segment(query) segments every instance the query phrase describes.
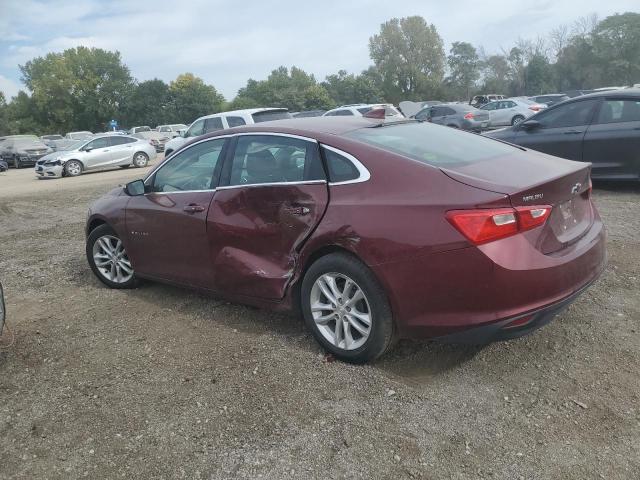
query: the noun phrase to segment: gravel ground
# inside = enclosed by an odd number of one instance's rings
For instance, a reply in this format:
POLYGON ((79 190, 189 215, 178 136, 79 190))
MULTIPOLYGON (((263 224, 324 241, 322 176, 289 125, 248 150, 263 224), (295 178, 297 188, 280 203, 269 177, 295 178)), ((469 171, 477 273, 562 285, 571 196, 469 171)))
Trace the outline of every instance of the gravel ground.
POLYGON ((640 339, 640 185, 596 185, 595 198, 609 231, 609 264, 602 278, 553 323, 527 338, 475 348, 406 341, 377 363, 363 367, 328 361, 298 318, 240 306, 177 288, 149 283, 130 291, 109 291, 93 277, 84 258, 83 224, 88 203, 117 184, 141 175, 140 170, 131 169, 52 181, 37 181, 29 169, 0 174, 0 277, 6 289, 10 325, 16 336, 15 346, 0 353, 0 479, 9 478, 410 478, 591 479, 640 478, 640 339))

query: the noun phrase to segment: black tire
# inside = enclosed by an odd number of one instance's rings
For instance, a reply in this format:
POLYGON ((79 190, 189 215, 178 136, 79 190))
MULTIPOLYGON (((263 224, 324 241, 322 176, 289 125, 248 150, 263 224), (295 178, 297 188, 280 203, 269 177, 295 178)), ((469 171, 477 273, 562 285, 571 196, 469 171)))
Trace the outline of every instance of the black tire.
POLYGON ((15 169, 19 169, 22 168, 22 164, 20 160, 17 156, 14 156, 13 161, 13 165, 15 169))
POLYGON ((521 115, 517 115, 512 118, 511 125, 513 126, 525 120, 525 117, 521 115))
POLYGON ((129 168, 132 166, 130 165, 121 165, 120 168, 125 169, 129 168))
POLYGON ((301 297, 301 307, 305 323, 321 346, 337 358, 350 363, 363 363, 374 360, 389 350, 394 343, 395 332, 392 314, 386 293, 370 269, 355 257, 345 253, 332 253, 317 260, 307 271, 302 282, 300 293, 301 297), (369 335, 365 342, 358 348, 351 350, 338 347, 324 337, 314 319, 311 311, 312 289, 316 281, 323 275, 328 273, 334 273, 344 275, 352 279, 363 292, 370 308, 371 327, 369 335))
POLYGON ((133 272, 132 276, 128 281, 120 283, 114 282, 105 277, 98 268, 95 262, 93 251, 95 243, 103 236, 108 235, 119 239, 117 234, 108 224, 102 224, 91 231, 87 239, 85 253, 90 267, 96 277, 104 284, 110 288, 115 289, 129 289, 134 288, 140 283, 133 272))
POLYGON ((136 152, 133 157, 132 161, 134 166, 138 168, 142 168, 147 166, 149 162, 149 157, 146 153, 142 152, 136 152))
POLYGON ((76 160, 70 160, 65 163, 63 168, 64 176, 71 177, 79 176, 83 171, 83 165, 80 161, 76 160))

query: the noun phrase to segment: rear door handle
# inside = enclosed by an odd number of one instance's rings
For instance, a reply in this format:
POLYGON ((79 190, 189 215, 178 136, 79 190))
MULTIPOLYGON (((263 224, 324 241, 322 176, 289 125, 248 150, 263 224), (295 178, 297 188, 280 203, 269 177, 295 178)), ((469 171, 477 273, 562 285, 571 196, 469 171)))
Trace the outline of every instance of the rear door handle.
POLYGON ((190 204, 188 205, 183 207, 183 210, 188 213, 204 212, 205 208, 205 207, 201 205, 195 204, 190 204))
POLYGON ((568 130, 563 133, 565 134, 580 134, 584 132, 577 130, 576 130, 568 130))

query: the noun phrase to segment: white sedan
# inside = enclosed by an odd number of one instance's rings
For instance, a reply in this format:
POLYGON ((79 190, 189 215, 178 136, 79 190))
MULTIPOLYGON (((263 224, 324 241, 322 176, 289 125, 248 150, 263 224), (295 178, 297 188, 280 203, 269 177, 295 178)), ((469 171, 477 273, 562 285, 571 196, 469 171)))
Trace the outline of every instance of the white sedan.
POLYGON ((490 115, 490 126, 493 127, 515 125, 523 121, 544 108, 546 108, 546 105, 533 102, 527 99, 517 98, 509 98, 488 103, 479 108, 482 110, 488 111, 490 115))
POLYGON ((71 177, 80 175, 83 171, 116 167, 127 168, 132 165, 136 167, 144 167, 157 156, 156 150, 148 141, 125 135, 103 135, 80 141, 63 151, 57 151, 43 157, 36 162, 35 173, 38 178, 62 177, 67 176, 71 177))

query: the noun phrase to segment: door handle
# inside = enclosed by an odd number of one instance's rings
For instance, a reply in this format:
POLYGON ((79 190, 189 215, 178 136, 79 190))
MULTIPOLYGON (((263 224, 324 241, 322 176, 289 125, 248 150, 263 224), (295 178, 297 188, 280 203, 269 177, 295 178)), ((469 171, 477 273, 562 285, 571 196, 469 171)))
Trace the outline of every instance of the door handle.
POLYGON ((284 212, 292 215, 296 215, 299 216, 306 215, 310 213, 310 209, 307 207, 299 205, 291 205, 283 207, 284 212))
POLYGON ((205 209, 205 207, 201 205, 194 204, 190 204, 183 207, 183 211, 190 213, 203 212, 205 209))
POLYGON ((580 134, 584 132, 577 130, 569 130, 564 132, 563 133, 567 135, 572 134, 580 134))

